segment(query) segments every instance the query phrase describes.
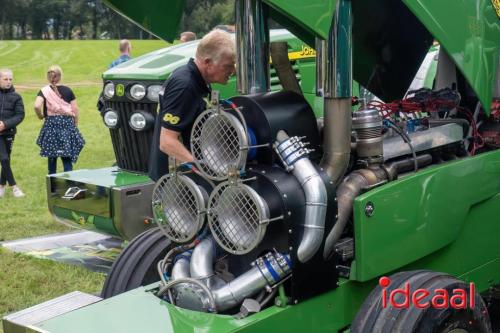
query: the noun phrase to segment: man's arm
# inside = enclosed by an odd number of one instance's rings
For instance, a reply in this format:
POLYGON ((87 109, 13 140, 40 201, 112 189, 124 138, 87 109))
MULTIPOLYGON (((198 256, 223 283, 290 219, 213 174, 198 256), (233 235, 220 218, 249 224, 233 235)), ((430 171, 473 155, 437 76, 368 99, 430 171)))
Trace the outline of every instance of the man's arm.
POLYGON ((193 156, 179 140, 180 133, 172 130, 167 129, 162 126, 160 136, 160 143, 159 147, 162 152, 175 159, 177 163, 191 162, 195 161, 194 160, 193 156))

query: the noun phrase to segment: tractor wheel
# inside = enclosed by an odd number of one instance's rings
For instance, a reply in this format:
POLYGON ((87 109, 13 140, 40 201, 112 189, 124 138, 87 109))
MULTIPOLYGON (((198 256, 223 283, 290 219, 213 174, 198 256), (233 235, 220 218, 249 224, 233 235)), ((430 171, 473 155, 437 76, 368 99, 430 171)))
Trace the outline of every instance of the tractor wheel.
POLYGON ((122 293, 140 286, 149 284, 159 280, 160 278, 157 272, 157 262, 164 257, 169 249, 171 242, 165 236, 160 229, 156 227, 143 232, 134 238, 121 253, 113 264, 107 276, 101 293, 101 297, 108 298, 122 293))
MULTIPOLYGON (((474 296, 475 308, 457 309, 450 306, 444 309, 435 308, 431 306, 423 309, 412 306, 411 299, 409 308, 395 308, 387 300, 387 306, 382 308, 382 288, 379 284, 369 295, 362 305, 353 321, 350 329, 350 333, 362 333, 366 332, 377 333, 409 333, 413 332, 424 333, 492 333, 489 317, 484 301, 477 292, 474 296)), ((386 299, 389 299, 390 292, 397 288, 403 289, 408 281, 410 286, 410 299, 412 292, 420 288, 432 291, 438 289, 445 289, 451 297, 454 289, 462 289, 467 291, 467 303, 470 288, 468 283, 459 280, 447 274, 428 271, 409 271, 395 274, 389 277, 390 283, 386 288, 386 299)), ((404 296, 398 293, 394 300, 400 305, 404 300, 404 296)), ((429 300, 432 295, 422 299, 421 303, 429 300)))

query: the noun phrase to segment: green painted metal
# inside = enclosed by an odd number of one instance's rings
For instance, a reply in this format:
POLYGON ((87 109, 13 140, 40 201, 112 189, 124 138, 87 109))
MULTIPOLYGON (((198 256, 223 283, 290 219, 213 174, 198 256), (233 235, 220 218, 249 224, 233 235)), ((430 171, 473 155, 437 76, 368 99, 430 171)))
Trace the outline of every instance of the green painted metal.
POLYGON ((244 319, 238 320, 230 316, 201 313, 175 307, 158 299, 143 287, 134 290, 69 313, 59 316, 36 325, 36 327, 50 333, 70 332, 74 333, 93 332, 114 332, 129 333, 141 331, 148 332, 180 333, 197 332, 297 332, 301 331, 320 332, 334 332, 347 326, 354 316, 362 301, 372 288, 373 284, 363 284, 343 280, 338 289, 300 304, 283 308, 273 306, 261 312, 244 319))
POLYGON ((113 205, 111 199, 111 189, 132 185, 136 185, 151 182, 147 175, 128 172, 115 167, 110 168, 92 169, 85 169, 51 175, 49 178, 57 185, 56 189, 56 193, 49 193, 48 201, 49 209, 56 219, 62 222, 76 227, 123 237, 116 227, 117 223, 116 218, 113 213, 113 205), (61 198, 64 194, 68 186, 78 186, 86 189, 90 194, 83 199, 75 200, 66 200, 61 198))
MULTIPOLYGON (((280 17, 282 18, 286 18, 292 25, 291 29, 294 31, 299 30, 307 31, 311 36, 306 40, 313 46, 314 36, 326 39, 330 30, 330 28, 337 1, 335 0, 312 0, 308 1, 296 0, 264 0, 264 2, 277 12, 275 15, 279 14, 278 21, 280 17)), ((302 35, 300 31, 298 35, 302 35)))
MULTIPOLYGON (((497 211, 492 205, 480 205, 500 194, 500 151, 496 151, 429 168, 368 192, 356 198, 354 208, 355 252, 357 257, 353 264, 356 274, 350 278, 360 281, 366 281, 400 268, 455 242, 465 250, 463 254, 464 258, 469 256, 469 241, 478 236, 478 245, 482 247, 480 239, 484 238, 484 247, 480 252, 487 252, 487 258, 480 260, 476 254, 470 258, 467 270, 472 269, 473 264, 481 264, 500 257, 500 248, 490 242, 491 247, 487 248, 487 241, 492 234, 500 235, 500 225, 496 219, 497 211), (365 207, 369 202, 375 206, 374 214, 369 218, 365 213, 365 207), (473 215, 479 206, 485 217, 485 221, 477 221, 473 215), (464 228, 468 228, 470 223, 478 226, 477 232, 473 227, 469 233, 464 233, 464 228), (462 236, 461 242, 456 241, 462 236)), ((456 267, 451 271, 455 274, 464 273, 456 267)))
POLYGON ((104 0, 105 4, 117 12, 130 20, 145 30, 165 40, 171 41, 178 37, 179 24, 184 10, 185 0, 153 1, 134 1, 112 0, 104 0))
POLYGON ((106 187, 124 186, 129 185, 138 184, 150 181, 149 176, 142 174, 129 172, 118 168, 119 167, 108 167, 110 168, 92 169, 82 169, 69 172, 64 172, 53 176, 67 180, 106 187))
POLYGON ((402 0, 441 44, 446 50, 478 95, 485 110, 489 113, 492 98, 493 86, 497 73, 496 69, 500 64, 500 21, 494 9, 491 1, 461 1, 459 6, 454 0, 435 1, 431 0, 402 0))
MULTIPOLYGON (((63 219, 67 222, 72 222, 80 228, 92 231, 104 232, 108 234, 113 235, 120 236, 114 225, 113 218, 105 217, 97 215, 92 215, 84 211, 79 211, 66 209, 61 207, 55 206, 53 209, 53 213, 58 219, 63 219)), ((85 207, 82 207, 82 210, 85 210, 85 207)))
MULTIPOLYGON (((175 307, 155 297, 151 292, 152 286, 138 288, 120 295, 37 324, 35 328, 51 333, 115 332, 134 333, 140 331, 174 333, 217 332, 217 333, 230 332, 258 333, 263 332, 338 332, 347 329, 364 300, 377 283, 375 279, 364 283, 341 279, 336 289, 293 306, 289 305, 284 307, 272 306, 245 319, 237 320, 230 316, 202 313, 175 307)), ((465 273, 455 275, 463 280, 476 282, 476 291, 484 292, 494 283, 500 283, 500 258, 481 265, 473 264, 474 268, 467 272, 464 265, 454 265, 465 273)), ((472 250, 465 244, 461 243, 449 249, 445 249, 414 264, 400 269, 433 269, 437 271, 447 271, 451 257, 458 257, 472 250)), ((469 239, 471 230, 463 230, 461 240, 469 239)), ((500 197, 498 196, 488 204, 498 207, 500 197)), ((473 214, 475 219, 484 217, 479 211, 473 214)), ((478 247, 474 254, 487 251, 478 247)), ((477 226, 471 224, 468 228, 476 229, 477 226)), ((486 225, 480 233, 491 226, 486 225)), ((498 234, 491 233, 490 239, 498 234)), ((472 243, 477 246, 477 240, 472 243)), ((480 240, 480 234, 476 238, 480 240)))

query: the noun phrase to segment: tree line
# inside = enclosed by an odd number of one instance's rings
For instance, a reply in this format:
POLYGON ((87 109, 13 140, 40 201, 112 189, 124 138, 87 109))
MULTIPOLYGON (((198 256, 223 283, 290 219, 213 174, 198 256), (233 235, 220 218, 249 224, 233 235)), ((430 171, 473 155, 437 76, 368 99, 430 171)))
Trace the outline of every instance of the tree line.
MULTIPOLYGON (((11 39, 120 39, 124 38, 135 39, 149 39, 154 37, 105 6, 101 0, 0 0, 0 40, 11 39)), ((207 32, 218 24, 234 24, 234 0, 187 0, 180 30, 184 31, 188 30, 194 32, 199 36, 207 32)))

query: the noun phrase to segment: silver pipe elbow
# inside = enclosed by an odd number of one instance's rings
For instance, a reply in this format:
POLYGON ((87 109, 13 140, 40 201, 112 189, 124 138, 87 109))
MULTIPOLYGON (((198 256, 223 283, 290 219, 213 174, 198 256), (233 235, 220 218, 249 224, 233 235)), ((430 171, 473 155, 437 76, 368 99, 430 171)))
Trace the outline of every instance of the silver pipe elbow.
POLYGON ((191 257, 190 268, 190 274, 192 278, 201 279, 211 278, 214 274, 213 263, 215 259, 216 254, 214 241, 211 237, 207 237, 198 244, 195 248, 193 252, 191 257))

